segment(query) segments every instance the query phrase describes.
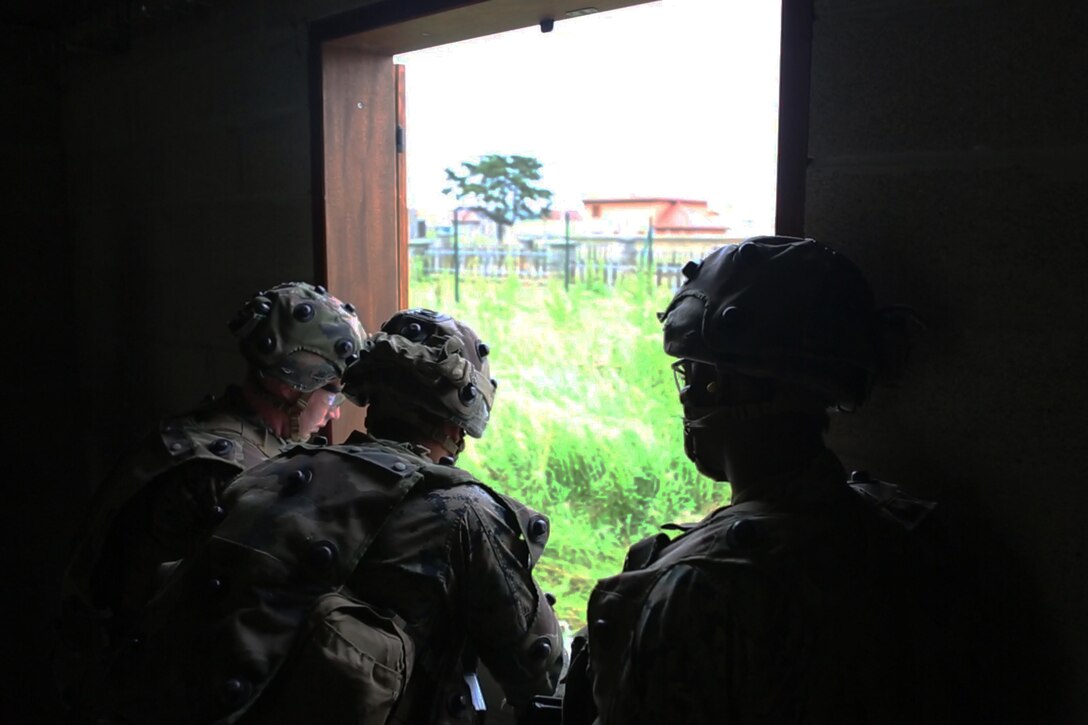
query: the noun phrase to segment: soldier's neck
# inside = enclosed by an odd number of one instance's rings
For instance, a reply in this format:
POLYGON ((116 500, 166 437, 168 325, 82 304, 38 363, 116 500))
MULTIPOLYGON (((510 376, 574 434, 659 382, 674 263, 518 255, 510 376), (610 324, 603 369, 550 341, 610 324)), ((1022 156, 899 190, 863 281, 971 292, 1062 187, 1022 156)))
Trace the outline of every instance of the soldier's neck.
POLYGON ((288 413, 284 410, 285 402, 279 402, 267 391, 259 388, 259 383, 248 377, 242 386, 242 394, 246 402, 265 426, 274 434, 281 438, 285 438, 290 430, 290 419, 288 413))
POLYGON ((384 439, 409 445, 422 456, 436 463, 454 463, 463 447, 464 432, 458 425, 447 421, 442 421, 429 428, 427 433, 422 432, 419 424, 414 425, 401 418, 380 415, 372 406, 366 421, 369 434, 379 439, 384 439))
POLYGON ((778 495, 782 485, 806 470, 816 458, 826 451, 822 430, 801 421, 785 419, 772 419, 761 421, 749 421, 744 427, 729 431, 721 439, 724 470, 732 487, 734 503, 778 495))

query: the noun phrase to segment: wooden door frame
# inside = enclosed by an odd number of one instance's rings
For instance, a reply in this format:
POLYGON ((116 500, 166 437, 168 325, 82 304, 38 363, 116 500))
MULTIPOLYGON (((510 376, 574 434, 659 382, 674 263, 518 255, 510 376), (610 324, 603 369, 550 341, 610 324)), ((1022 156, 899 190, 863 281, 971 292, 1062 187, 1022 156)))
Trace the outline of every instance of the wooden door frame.
POLYGON ((779 108, 775 228, 775 234, 791 236, 804 236, 810 106, 813 0, 782 0, 780 44, 779 108))

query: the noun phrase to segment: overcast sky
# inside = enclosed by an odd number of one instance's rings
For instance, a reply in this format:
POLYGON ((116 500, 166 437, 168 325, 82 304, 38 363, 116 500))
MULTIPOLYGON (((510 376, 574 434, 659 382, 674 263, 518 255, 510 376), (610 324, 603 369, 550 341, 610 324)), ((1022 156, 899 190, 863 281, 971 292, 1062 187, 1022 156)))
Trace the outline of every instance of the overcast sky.
POLYGON ((587 197, 663 196, 707 199, 737 231, 750 219, 752 232, 772 233, 774 209, 778 87, 780 2, 773 0, 662 0, 633 8, 557 21, 551 34, 532 28, 402 55, 396 60, 406 65, 407 133, 409 204, 425 212, 454 206, 442 193, 445 168, 486 153, 533 155, 543 161, 544 184, 555 192, 555 209, 569 208, 587 197))

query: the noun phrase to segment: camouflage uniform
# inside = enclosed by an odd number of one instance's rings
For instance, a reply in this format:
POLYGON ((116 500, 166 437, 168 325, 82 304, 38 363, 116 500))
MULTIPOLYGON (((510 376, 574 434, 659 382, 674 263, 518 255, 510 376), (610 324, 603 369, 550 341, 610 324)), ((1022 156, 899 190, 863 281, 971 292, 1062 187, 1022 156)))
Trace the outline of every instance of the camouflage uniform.
POLYGON ((950 682, 939 677, 949 655, 936 599, 922 603, 923 592, 934 593, 933 533, 926 517, 932 505, 909 497, 891 484, 857 479, 850 483, 834 455, 827 451, 803 473, 762 498, 737 502, 684 529, 674 540, 661 533, 631 548, 622 574, 599 582, 588 606, 591 669, 599 723, 900 723, 947 722, 950 682))
MULTIPOLYGON (((285 449, 289 442, 272 432, 246 401, 240 389, 232 385, 221 399, 211 399, 190 412, 164 419, 142 444, 125 456, 99 486, 78 538, 63 583, 59 676, 67 699, 79 708, 95 687, 96 663, 154 593, 163 576, 162 565, 189 556, 224 515, 219 496, 235 476, 285 449)), ((257 294, 238 314, 231 324, 256 374, 274 374, 299 389, 311 389, 343 374, 346 356, 356 354, 364 336, 354 313, 321 288, 302 283, 288 283, 257 294), (306 359, 300 362, 296 352, 306 352, 306 359), (346 346, 352 347, 345 356, 338 353, 346 346), (291 314, 302 305, 304 314, 291 314)))
POLYGON ((408 622, 407 630, 416 644, 417 659, 413 675, 396 710, 394 723, 478 722, 463 675, 463 653, 468 642, 498 680, 510 704, 519 709, 534 695, 550 694, 556 687, 563 649, 556 616, 530 572, 544 549, 550 528, 547 518, 465 476, 457 486, 424 489, 398 507, 350 579, 350 587, 364 600, 396 612, 408 622))
POLYGON ((904 308, 876 311, 868 284, 850 260, 813 240, 762 236, 717 251, 683 268, 687 279, 663 314, 665 352, 681 359, 674 366, 684 412, 685 452, 703 474, 725 481, 743 460, 744 481, 735 481, 733 503, 693 525, 671 526, 683 532, 673 540, 661 533, 631 548, 622 573, 600 581, 589 599, 587 637, 577 642, 564 702, 564 723, 618 725, 649 723, 903 723, 949 721, 955 685, 945 664, 951 659, 937 528, 930 511, 935 506, 858 472, 849 482, 840 462, 822 443, 828 408, 853 410, 866 399, 875 380, 894 368, 895 352, 904 350, 904 308))
MULTIPOLYGON (((226 516, 212 538, 181 566, 149 608, 114 667, 110 709, 120 721, 168 723, 276 723, 315 722, 470 723, 479 721, 465 675, 477 655, 487 664, 515 708, 555 689, 563 652, 558 620, 530 573, 549 535, 547 518, 496 492, 451 463, 435 464, 416 446, 356 434, 341 446, 300 445, 236 478, 224 495, 226 516)), ((487 376, 486 349, 470 330, 447 318, 412 311, 397 316, 365 344, 359 367, 364 383, 345 380, 346 392, 356 400, 381 398, 398 372, 419 376, 416 397, 426 396, 426 408, 413 404, 409 386, 399 388, 405 404, 396 411, 420 427, 439 412, 478 435, 484 430, 495 388, 487 376)))

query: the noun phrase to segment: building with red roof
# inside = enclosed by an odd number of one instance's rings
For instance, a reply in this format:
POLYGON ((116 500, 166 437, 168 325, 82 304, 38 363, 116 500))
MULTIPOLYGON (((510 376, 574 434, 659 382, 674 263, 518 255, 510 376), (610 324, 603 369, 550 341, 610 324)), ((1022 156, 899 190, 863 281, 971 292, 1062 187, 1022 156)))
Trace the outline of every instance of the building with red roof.
POLYGON ((704 235, 724 236, 728 229, 721 221, 718 212, 710 209, 707 201, 661 197, 584 199, 583 203, 596 232, 619 234, 645 234, 648 226, 652 222, 654 233, 671 236, 704 235))

